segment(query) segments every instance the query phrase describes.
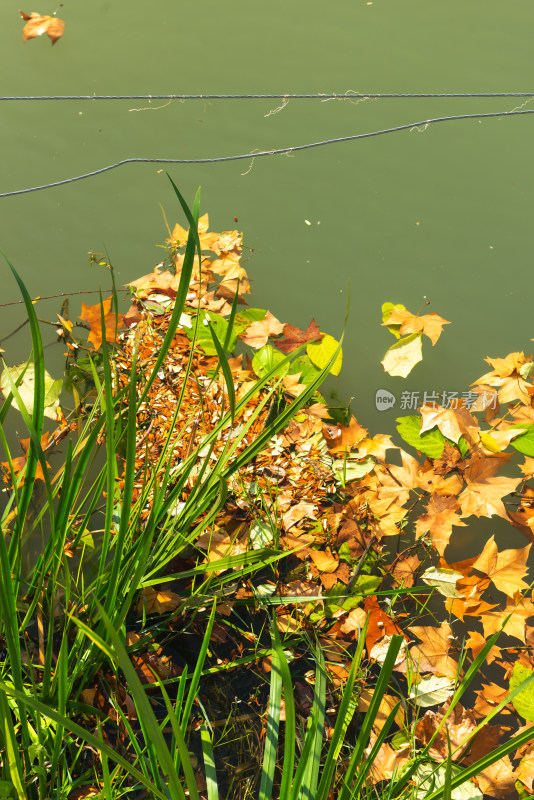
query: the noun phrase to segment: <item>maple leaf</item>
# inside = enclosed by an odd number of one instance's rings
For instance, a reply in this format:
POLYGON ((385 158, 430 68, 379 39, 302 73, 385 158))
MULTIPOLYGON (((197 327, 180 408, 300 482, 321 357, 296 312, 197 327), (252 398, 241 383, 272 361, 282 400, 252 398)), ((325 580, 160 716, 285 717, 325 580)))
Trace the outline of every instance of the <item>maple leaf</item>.
POLYGON ((286 531, 304 518, 309 518, 316 519, 316 506, 312 503, 303 501, 293 506, 282 516, 283 526, 286 531))
POLYGON ((476 774, 476 779, 481 790, 487 795, 500 799, 513 795, 517 796, 516 788, 515 784, 517 777, 508 756, 505 756, 476 774))
POLYGON ((482 552, 473 564, 473 568, 487 575, 497 588, 502 591, 509 597, 513 597, 519 591, 528 588, 528 584, 521 579, 527 572, 526 561, 532 544, 520 549, 505 550, 499 553, 493 535, 485 546, 482 552))
POLYGON ((476 718, 472 710, 465 709, 460 703, 456 704, 453 710, 448 717, 446 728, 441 724, 448 709, 448 703, 436 711, 427 711, 422 719, 418 721, 415 727, 415 735, 418 741, 424 746, 430 745, 429 752, 430 756, 439 760, 446 759, 449 752, 449 740, 453 760, 468 763, 473 763, 489 753, 498 745, 502 730, 501 726, 484 725, 484 736, 478 736, 469 748, 469 755, 464 759, 464 755, 471 739, 477 728, 476 718))
POLYGON ((378 603, 378 598, 374 595, 366 597, 364 605, 364 610, 368 615, 368 625, 366 639, 366 643, 367 653, 371 652, 375 643, 387 635, 390 636, 394 634, 401 634, 402 632, 393 620, 385 612, 378 603))
POLYGON ((269 336, 277 335, 283 331, 284 324, 274 317, 268 310, 263 320, 257 320, 251 323, 239 337, 242 341, 255 349, 259 349, 267 343, 269 336))
POLYGON ((521 479, 517 478, 493 477, 495 473, 506 458, 504 453, 499 457, 486 457, 481 454, 476 454, 469 462, 464 474, 467 485, 458 498, 461 505, 463 516, 474 515, 478 517, 483 516, 491 517, 496 514, 508 520, 507 512, 501 499, 514 491, 521 479))
POLYGON ((526 357, 523 352, 515 352, 510 354, 505 358, 489 358, 485 359, 494 369, 477 380, 473 385, 480 384, 487 384, 498 388, 498 395, 500 403, 507 403, 516 400, 522 400, 528 402, 530 398, 528 391, 529 385, 523 376, 525 369, 531 362, 531 356, 526 357))
POLYGON ((336 426, 328 424, 323 426, 323 434, 329 450, 332 453, 336 453, 348 451, 352 448, 352 446, 366 438, 368 430, 360 425, 354 416, 352 416, 348 426, 336 426))
POLYGON ((515 599, 509 599, 504 610, 496 611, 486 611, 475 614, 480 620, 483 626, 484 634, 487 638, 501 629, 509 636, 513 636, 524 643, 526 642, 526 620, 534 615, 534 604, 526 598, 522 598, 519 602, 515 599))
MULTIPOLYGON (((201 249, 204 250, 210 250, 212 245, 219 240, 219 235, 216 233, 208 233, 209 221, 209 217, 207 213, 198 218, 198 231, 201 249)), ((188 231, 176 223, 170 238, 166 240, 171 246, 180 247, 186 244, 188 239, 188 231)))
MULTIPOLYGON (((468 631, 470 637, 466 642, 466 647, 472 650, 473 658, 476 658, 487 643, 487 639, 478 632, 476 631, 468 631)), ((493 645, 486 657, 486 663, 491 664, 496 658, 500 658, 501 654, 501 650, 497 645, 493 645)))
MULTIPOLYGON (((493 712, 497 706, 509 695, 509 688, 503 688, 494 683, 491 684, 482 684, 482 689, 476 690, 477 698, 474 708, 475 712, 484 717, 493 712)), ((500 713, 510 713, 510 710, 505 706, 500 713)))
POLYGON ((278 349, 287 354, 295 350, 302 345, 310 341, 320 340, 325 335, 321 333, 314 319, 313 318, 305 331, 288 323, 283 326, 283 334, 284 338, 276 340, 275 344, 278 349))
POLYGON ((369 778, 373 785, 382 781, 391 779, 394 774, 400 774, 401 770, 409 763, 410 749, 409 745, 405 745, 395 750, 388 743, 383 743, 373 760, 371 766, 369 773, 369 778))
POLYGON ((65 24, 63 20, 54 16, 43 16, 34 11, 29 14, 20 11, 22 18, 27 22, 23 29, 23 41, 38 37, 45 33, 48 35, 51 40, 53 46, 57 40, 63 36, 65 28, 65 24))
POLYGON ((410 655, 418 672, 431 672, 444 675, 450 678, 456 678, 458 667, 457 662, 449 655, 450 645, 453 638, 451 626, 444 621, 439 627, 427 626, 410 626, 409 630, 415 634, 421 641, 420 645, 415 645, 410 648, 410 655))
MULTIPOLYGON (((79 318, 86 322, 90 325, 90 333, 87 341, 91 342, 95 350, 99 349, 102 343, 101 310, 100 304, 89 306, 82 302, 82 312, 79 318)), ((102 302, 105 326, 106 341, 111 342, 116 341, 117 329, 123 326, 123 315, 119 314, 117 315, 111 311, 112 296, 102 302)))
MULTIPOLYGON (((12 459, 13 470, 15 475, 19 475, 26 465, 28 456, 31 438, 18 440, 25 455, 12 459)), ((40 480, 44 481, 44 475, 41 463, 38 461, 34 480, 40 480)), ((41 438, 41 445, 43 452, 47 449, 50 432, 45 432, 41 438)), ((2 462, 1 465, 7 472, 9 469, 9 462, 2 462)), ((23 486, 25 478, 23 477, 19 485, 23 486)), ((46 466, 50 469, 50 465, 46 461, 46 466)), ((9 476, 7 474, 4 479, 9 480, 9 476)))
POLYGON ((406 588, 412 587, 414 584, 414 577, 421 563, 419 558, 415 555, 412 555, 398 561, 393 569, 392 574, 398 584, 406 588))
POLYGON ((143 609, 148 614, 160 614, 175 610, 183 598, 169 590, 159 591, 150 586, 143 589, 137 605, 137 612, 140 617, 143 613, 143 609))
POLYGON ((416 333, 423 333, 431 339, 432 345, 435 345, 441 334, 444 324, 451 324, 436 313, 425 315, 421 317, 414 315, 406 309, 396 306, 393 311, 382 324, 383 326, 400 325, 399 333, 403 336, 416 333))

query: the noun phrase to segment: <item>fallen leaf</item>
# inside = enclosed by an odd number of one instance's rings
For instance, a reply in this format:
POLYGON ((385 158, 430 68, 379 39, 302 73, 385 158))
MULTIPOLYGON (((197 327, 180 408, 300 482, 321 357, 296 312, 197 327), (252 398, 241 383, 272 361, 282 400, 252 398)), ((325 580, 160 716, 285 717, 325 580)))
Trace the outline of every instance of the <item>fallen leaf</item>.
POLYGON ((473 568, 487 575, 497 588, 509 597, 513 597, 519 591, 528 588, 528 584, 521 579, 528 571, 526 564, 531 544, 521 549, 512 549, 499 552, 493 535, 485 546, 481 554, 473 564, 473 568))
POLYGON ((412 370, 414 366, 422 360, 422 349, 421 334, 413 334, 400 340, 390 347, 381 363, 385 372, 393 376, 406 377, 412 370))
MULTIPOLYGON (((99 349, 102 343, 102 333, 101 314, 102 312, 100 304, 89 306, 82 302, 82 312, 79 318, 86 322, 90 325, 90 333, 87 340, 92 344, 95 350, 99 349)), ((117 334, 117 330, 123 326, 123 315, 111 311, 111 306, 113 297, 111 296, 102 302, 102 306, 104 317, 106 341, 111 342, 116 341, 117 334)))
POLYGON ((182 600, 180 596, 169 590, 159 591, 150 586, 143 589, 139 598, 137 606, 137 612, 140 617, 143 613, 143 609, 148 614, 161 614, 175 610, 182 600))
POLYGON ((502 498, 514 491, 521 479, 517 478, 495 477, 495 473, 503 463, 504 455, 491 457, 487 457, 476 454, 469 462, 464 474, 467 486, 459 496, 463 516, 474 515, 478 517, 483 516, 491 517, 496 514, 508 520, 508 516, 502 498))
POLYGON ((20 11, 22 18, 27 21, 23 29, 23 41, 38 37, 45 33, 50 37, 53 46, 57 40, 63 36, 65 28, 65 24, 63 20, 54 16, 43 16, 35 12, 28 14, 20 11))
POLYGON ((252 322, 239 337, 244 343, 256 349, 263 347, 267 342, 269 337, 273 335, 277 335, 282 332, 284 325, 268 311, 264 319, 252 322))
MULTIPOLYGON (((31 439, 26 439, 18 440, 25 455, 12 459, 13 471, 18 476, 24 468, 27 462, 28 455, 31 439)), ((37 464, 34 480, 40 480, 44 481, 44 475, 41 463, 39 461, 37 464)), ((46 432, 41 438, 41 447, 44 452, 47 449, 50 432, 46 432)), ((9 462, 2 462, 1 465, 6 471, 9 471, 9 462)), ((24 476, 19 484, 21 487, 24 483, 24 476)), ((46 465, 49 469, 51 465, 46 462, 46 465)))
POLYGON ((410 655, 418 672, 431 672, 443 675, 452 679, 456 678, 458 667, 457 663, 449 654, 452 639, 454 639, 450 625, 444 621, 439 627, 429 626, 410 626, 409 630, 415 634, 421 641, 420 645, 415 645, 410 648, 410 655))
POLYGON ((284 338, 278 339, 274 342, 277 348, 287 354, 295 350, 302 345, 308 342, 321 339, 323 335, 320 330, 313 318, 307 329, 303 330, 288 323, 283 326, 283 334, 284 338))
POLYGON ((421 562, 417 555, 410 555, 396 562, 395 566, 392 573, 398 585, 408 588, 414 586, 414 579, 421 562))
POLYGON ((451 324, 436 313, 425 315, 421 317, 411 314, 407 309, 397 306, 382 324, 384 326, 400 325, 399 333, 402 335, 423 333, 431 339, 432 345, 435 345, 441 334, 444 324, 451 324))

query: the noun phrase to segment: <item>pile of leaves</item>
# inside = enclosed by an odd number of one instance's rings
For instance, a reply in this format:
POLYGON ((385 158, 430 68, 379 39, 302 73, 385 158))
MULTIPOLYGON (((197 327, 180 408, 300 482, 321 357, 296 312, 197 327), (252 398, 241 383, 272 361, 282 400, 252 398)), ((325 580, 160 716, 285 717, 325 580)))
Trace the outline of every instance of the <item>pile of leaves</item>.
MULTIPOLYGON (((227 502, 187 555, 168 566, 173 574, 266 545, 287 553, 275 566, 238 581, 220 600, 212 636, 214 669, 266 675, 271 665, 261 646, 266 614, 259 599, 270 596, 277 626, 300 671, 295 685, 302 696, 301 718, 306 720, 306 644, 316 636, 323 648, 332 685, 332 708, 347 678, 354 648, 366 623, 366 670, 360 679, 357 711, 364 712, 371 701, 377 667, 383 662, 393 633, 405 638, 395 668, 396 682, 383 699, 370 747, 399 696, 404 700, 396 715, 396 732, 377 752, 369 781, 379 785, 409 764, 418 748, 429 747, 429 757, 443 763, 451 750, 454 768, 470 765, 534 722, 534 696, 526 689, 504 704, 510 690, 534 673, 534 602, 525 576, 534 529, 534 372, 532 357, 514 352, 505 358, 487 358, 491 370, 474 383, 468 398, 446 407, 431 402, 398 421, 398 434, 416 455, 394 444, 389 435, 369 433, 349 411, 344 418, 317 393, 259 454, 231 476, 227 502), (524 548, 499 550, 491 531, 480 555, 448 564, 447 547, 455 529, 465 527, 470 516, 506 519, 530 541, 524 548), (490 636, 504 631, 487 656, 490 677, 481 671, 472 709, 456 703, 450 714, 451 697, 490 636), (477 737, 479 722, 497 710, 499 716, 477 737), (234 622, 233 610, 251 627, 234 622)), ((184 504, 205 459, 216 458, 244 429, 251 442, 306 389, 326 364, 337 375, 342 364, 339 344, 312 321, 306 330, 279 321, 269 311, 247 306, 250 283, 242 262, 242 236, 238 231, 210 232, 206 214, 198 224, 203 257, 193 272, 185 307, 171 349, 137 415, 135 501, 153 470, 167 471, 159 457, 169 436, 173 444, 170 475, 192 456, 199 460, 182 492, 184 504), (208 448, 202 445, 226 412, 271 370, 274 376, 228 423, 208 448), (232 387, 223 374, 213 332, 228 358, 232 387), (297 352, 289 365, 285 356, 297 352), (179 400, 179 419, 173 414, 179 400)), ((116 389, 126 386, 135 350, 138 370, 151 373, 166 333, 180 281, 187 232, 177 224, 168 239, 169 257, 149 274, 130 284, 134 302, 123 316, 109 299, 102 305, 85 306, 82 314, 95 352, 102 344, 102 334, 117 345, 113 357, 116 389)), ((534 794, 534 746, 526 745, 475 776, 468 797, 534 794)), ((137 620, 167 615, 166 630, 180 636, 189 612, 183 605, 193 583, 186 578, 145 588, 132 613, 137 620)), ((165 679, 180 672, 179 659, 131 630, 127 637, 135 667, 145 683, 154 683, 153 669, 165 679)), ((420 317, 389 303, 383 319, 395 335, 407 334, 409 346, 425 332, 434 343, 446 321, 434 314, 420 317)), ((79 362, 80 343, 73 336, 73 324, 61 316, 57 325, 72 364, 79 362)), ((190 624, 202 628, 195 609, 190 624)))

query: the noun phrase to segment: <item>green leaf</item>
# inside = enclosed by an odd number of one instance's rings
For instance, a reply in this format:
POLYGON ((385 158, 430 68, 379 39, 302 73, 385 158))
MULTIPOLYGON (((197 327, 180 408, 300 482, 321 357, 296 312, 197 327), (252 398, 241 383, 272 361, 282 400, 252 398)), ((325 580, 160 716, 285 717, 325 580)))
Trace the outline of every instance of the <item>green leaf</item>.
MULTIPOLYGON (((18 386, 18 390, 24 407, 29 415, 33 415, 33 409, 35 386, 35 364, 29 361, 13 367, 5 367, 0 377, 0 388, 7 397, 10 392, 8 373, 14 383, 23 375, 22 379, 18 386)), ((45 369, 44 374, 44 386, 45 390, 44 403, 44 415, 56 421, 56 410, 59 405, 59 398, 64 382, 60 379, 54 380, 45 369)))
POLYGON ((376 461, 371 455, 362 460, 358 460, 349 458, 345 459, 340 459, 333 462, 333 471, 335 476, 338 481, 344 484, 351 481, 360 479, 370 472, 374 468, 376 461))
POLYGON ((317 367, 315 367, 308 356, 304 354, 298 357, 292 361, 289 371, 289 374, 296 374, 300 372, 299 383, 309 385, 318 378, 320 371, 317 367))
POLYGON ((464 437, 460 438, 458 445, 454 442, 443 435, 439 428, 434 428, 421 434, 419 433, 422 422, 421 417, 416 415, 412 415, 396 419, 398 432, 404 441, 426 456, 433 459, 441 458, 445 444, 447 443, 458 448, 463 458, 467 452, 469 447, 464 437))
POLYGON ((438 428, 434 428, 421 434, 419 433, 422 422, 421 416, 411 415, 396 419, 398 431, 403 440, 425 455, 431 458, 436 459, 441 457, 447 439, 438 428))
POLYGON ((247 329, 252 322, 264 320, 267 312, 265 309, 252 308, 248 308, 236 314, 234 324, 234 330, 237 336, 239 335, 247 329))
MULTIPOLYGON (((225 340, 228 328, 228 321, 223 317, 210 311, 204 310, 192 318, 193 324, 191 329, 184 328, 184 332, 191 341, 195 338, 195 345, 199 346, 208 355, 217 355, 217 351, 210 332, 208 322, 209 321, 218 340, 222 344, 225 340), (198 324, 196 327, 196 339, 195 336, 195 322, 198 317, 198 324)), ((237 335, 234 329, 227 346, 228 352, 233 351, 236 343, 237 335)))
MULTIPOLYGON (((306 351, 313 364, 322 370, 325 367, 333 356, 339 344, 332 336, 325 334, 320 342, 311 342, 307 344, 306 351)), ((338 375, 341 369, 342 363, 342 352, 341 348, 330 370, 333 375, 338 375)))
POLYGON ((272 345, 268 344, 257 351, 252 360, 252 367, 256 375, 261 378, 273 369, 278 364, 286 360, 286 363, 274 374, 279 377, 287 373, 290 365, 287 361, 287 357, 277 350, 272 345))
POLYGON ((510 442, 510 445, 523 454, 530 457, 534 457, 534 424, 517 424, 517 423, 509 427, 512 427, 526 429, 526 432, 518 436, 510 442))
MULTIPOLYGON (((511 701, 514 708, 523 718, 529 721, 534 721, 534 684, 532 681, 527 688, 519 692, 511 701)), ((534 674, 534 671, 516 662, 513 669, 509 684, 510 692, 521 684, 521 683, 534 674)))

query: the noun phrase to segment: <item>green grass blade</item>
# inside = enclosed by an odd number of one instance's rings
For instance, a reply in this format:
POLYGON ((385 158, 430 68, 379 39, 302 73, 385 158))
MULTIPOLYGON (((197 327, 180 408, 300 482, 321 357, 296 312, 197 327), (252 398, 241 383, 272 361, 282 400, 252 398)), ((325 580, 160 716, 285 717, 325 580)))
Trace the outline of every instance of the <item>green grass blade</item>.
POLYGON ((204 725, 200 731, 206 781, 208 800, 219 800, 218 784, 215 766, 214 754, 210 732, 204 725))

